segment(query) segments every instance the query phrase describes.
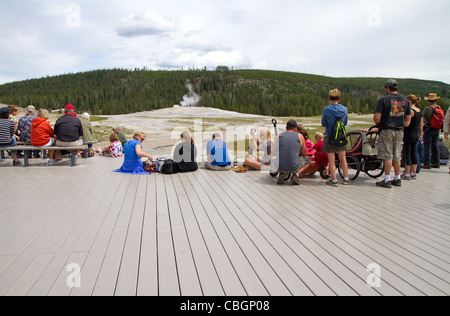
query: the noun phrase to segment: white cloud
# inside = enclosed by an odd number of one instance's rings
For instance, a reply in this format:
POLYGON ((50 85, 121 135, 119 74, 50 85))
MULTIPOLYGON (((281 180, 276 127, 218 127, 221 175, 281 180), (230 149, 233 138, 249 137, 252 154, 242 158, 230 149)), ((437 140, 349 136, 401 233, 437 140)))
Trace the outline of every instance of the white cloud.
POLYGON ((171 18, 163 17, 154 12, 150 11, 142 14, 137 13, 120 20, 120 21, 116 28, 117 33, 119 36, 130 37, 143 36, 147 35, 159 37, 165 37, 177 31, 178 27, 177 25, 171 18))

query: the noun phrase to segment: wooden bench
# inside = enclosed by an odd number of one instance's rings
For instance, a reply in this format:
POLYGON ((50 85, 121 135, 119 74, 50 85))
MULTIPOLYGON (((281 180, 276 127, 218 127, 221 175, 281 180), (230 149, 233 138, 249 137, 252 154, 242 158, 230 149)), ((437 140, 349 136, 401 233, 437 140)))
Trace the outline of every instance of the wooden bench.
POLYGON ((65 151, 69 151, 71 154, 71 165, 73 168, 76 164, 76 157, 78 152, 81 151, 86 152, 87 148, 87 145, 78 146, 74 147, 60 147, 56 146, 48 147, 37 147, 30 145, 16 145, 18 146, 10 147, 0 148, 3 157, 4 151, 24 151, 24 167, 28 167, 29 163, 28 152, 37 151, 60 150, 65 151))

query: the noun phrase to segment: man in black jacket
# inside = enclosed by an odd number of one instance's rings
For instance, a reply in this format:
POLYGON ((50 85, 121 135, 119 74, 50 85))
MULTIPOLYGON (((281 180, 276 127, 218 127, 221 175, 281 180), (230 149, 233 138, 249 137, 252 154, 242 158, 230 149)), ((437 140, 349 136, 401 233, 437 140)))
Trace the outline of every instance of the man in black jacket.
POLYGON ((79 146, 83 145, 83 141, 80 139, 83 135, 83 130, 81 122, 75 114, 73 105, 68 104, 65 108, 65 115, 59 118, 55 123, 54 132, 57 137, 56 146, 62 147, 66 147, 79 146))

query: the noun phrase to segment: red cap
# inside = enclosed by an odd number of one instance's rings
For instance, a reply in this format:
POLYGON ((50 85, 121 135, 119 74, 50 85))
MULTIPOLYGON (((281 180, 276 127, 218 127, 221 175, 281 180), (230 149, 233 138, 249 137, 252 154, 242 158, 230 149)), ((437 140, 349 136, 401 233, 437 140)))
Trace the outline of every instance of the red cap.
POLYGON ((70 110, 74 110, 74 106, 70 104, 69 104, 65 106, 65 108, 70 110))

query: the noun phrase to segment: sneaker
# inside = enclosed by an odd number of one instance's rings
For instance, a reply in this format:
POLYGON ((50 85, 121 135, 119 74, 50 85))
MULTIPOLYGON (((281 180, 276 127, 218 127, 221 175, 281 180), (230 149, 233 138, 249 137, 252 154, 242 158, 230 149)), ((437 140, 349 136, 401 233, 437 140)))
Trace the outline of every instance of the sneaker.
POLYGON ((431 165, 422 165, 421 168, 424 169, 431 169, 431 165))
POLYGON ((412 180, 412 176, 411 175, 403 174, 401 178, 404 180, 408 180, 406 181, 412 180))
POLYGON ((391 182, 386 182, 383 180, 381 181, 376 183, 376 186, 381 187, 388 188, 392 188, 392 186, 391 182))
POLYGON ((48 165, 53 165, 57 163, 58 162, 53 159, 48 159, 48 165))
POLYGON ((432 164, 431 167, 432 168, 440 169, 440 164, 438 163, 434 164, 432 164))
POLYGON ((285 173, 280 173, 278 179, 277 184, 279 185, 283 185, 285 181, 286 175, 285 173))
POLYGON ((335 187, 338 187, 338 182, 334 180, 331 179, 327 181, 326 184, 327 185, 335 187))
POLYGON ((400 179, 396 180, 393 180, 389 182, 394 186, 401 187, 402 185, 402 183, 400 179))
POLYGON ((13 161, 13 166, 17 166, 21 164, 22 163, 18 160, 14 160, 16 161, 13 161))
POLYGON ((346 180, 344 179, 342 184, 345 185, 352 185, 353 183, 353 181, 351 180, 346 180))
POLYGON ((417 175, 415 175, 411 174, 411 180, 417 180, 417 175))
POLYGON ((291 182, 295 185, 300 185, 300 181, 297 175, 298 174, 294 174, 291 179, 291 182))
POLYGON ((42 158, 41 157, 41 155, 39 154, 33 154, 33 158, 38 159, 42 158))

